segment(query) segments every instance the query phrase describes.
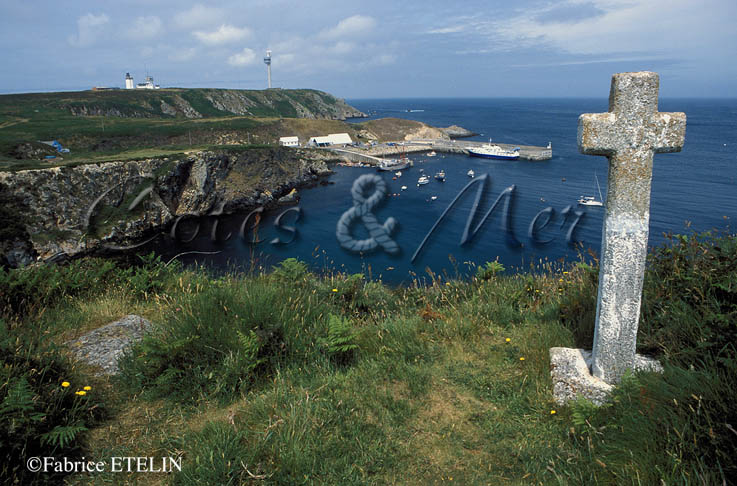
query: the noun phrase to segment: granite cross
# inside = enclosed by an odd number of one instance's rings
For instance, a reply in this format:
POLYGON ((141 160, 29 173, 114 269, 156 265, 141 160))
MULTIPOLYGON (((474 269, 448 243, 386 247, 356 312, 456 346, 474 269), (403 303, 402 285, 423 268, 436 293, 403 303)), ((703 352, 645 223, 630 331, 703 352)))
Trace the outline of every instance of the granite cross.
POLYGON ((652 72, 616 73, 612 78, 608 113, 581 114, 578 125, 578 148, 583 154, 608 156, 609 162, 606 213, 603 225, 600 274, 591 370, 594 376, 608 383, 617 383, 626 370, 635 366, 636 340, 647 249, 653 153, 680 152, 685 140, 686 117, 684 113, 661 113, 657 111, 659 80, 658 74, 652 72))

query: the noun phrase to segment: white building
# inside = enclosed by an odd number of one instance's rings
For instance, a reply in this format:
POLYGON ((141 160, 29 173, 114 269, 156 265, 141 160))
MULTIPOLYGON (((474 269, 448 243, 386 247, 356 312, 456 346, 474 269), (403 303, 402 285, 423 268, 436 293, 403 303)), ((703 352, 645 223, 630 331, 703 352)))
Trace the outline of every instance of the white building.
POLYGON ((134 89, 134 82, 133 77, 129 74, 131 73, 126 73, 125 82, 125 89, 134 89))
POLYGON ((353 141, 347 133, 339 133, 337 134, 330 134, 326 136, 322 136, 314 137, 310 138, 308 145, 320 147, 338 145, 344 146, 353 144, 353 141))
POLYGON ((144 83, 139 83, 135 86, 137 90, 138 89, 160 89, 159 85, 154 84, 153 77, 151 76, 146 76, 145 81, 144 83))
POLYGON ((280 137, 279 142, 280 146, 293 147, 298 147, 299 145, 299 139, 296 135, 291 137, 280 137))

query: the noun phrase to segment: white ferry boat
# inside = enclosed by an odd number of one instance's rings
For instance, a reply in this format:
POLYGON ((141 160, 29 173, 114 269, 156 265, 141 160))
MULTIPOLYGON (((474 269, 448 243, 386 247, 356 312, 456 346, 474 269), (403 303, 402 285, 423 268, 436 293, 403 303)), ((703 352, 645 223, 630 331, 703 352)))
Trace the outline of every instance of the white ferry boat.
POLYGON ((495 144, 488 143, 478 147, 469 147, 468 150, 470 156, 485 158, 507 160, 519 160, 519 146, 512 150, 506 150, 495 144))

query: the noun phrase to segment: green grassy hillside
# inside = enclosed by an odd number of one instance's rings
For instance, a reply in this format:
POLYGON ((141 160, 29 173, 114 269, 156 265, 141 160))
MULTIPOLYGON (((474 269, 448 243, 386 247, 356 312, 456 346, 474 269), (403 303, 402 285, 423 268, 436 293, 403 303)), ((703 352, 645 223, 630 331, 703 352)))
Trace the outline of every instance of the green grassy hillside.
POLYGON ((0 424, 4 433, 0 438, 8 459, 0 469, 3 484, 62 484, 60 475, 29 473, 25 467, 28 456, 54 456, 97 461, 116 456, 181 457, 182 470, 173 474, 121 473, 79 474, 66 477, 68 485, 110 484, 427 485, 727 485, 736 477, 737 401, 737 239, 733 236, 694 235, 674 237, 670 245, 653 250, 646 275, 638 349, 655 355, 664 364, 664 374, 644 373, 626 377, 605 406, 597 408, 584 400, 562 408, 553 403, 548 350, 552 346, 590 345, 599 270, 583 263, 564 268, 544 267, 534 274, 505 276, 499 263, 482 265, 471 281, 432 275, 432 285, 391 288, 357 274, 313 275, 296 259, 285 260, 270 274, 216 276, 147 258, 134 268, 102 260, 78 260, 66 266, 47 265, 0 272, 0 424), (123 358, 120 377, 102 378, 70 359, 62 343, 132 312, 154 321, 154 331, 123 358))
POLYGON ((0 169, 24 169, 109 160, 146 157, 209 148, 214 145, 275 143, 279 136, 290 135, 279 120, 301 119, 307 122, 306 136, 326 134, 319 131, 326 124, 339 131, 353 132, 341 119, 362 114, 339 99, 318 90, 263 90, 164 89, 160 90, 120 90, 59 93, 37 93, 0 96, 0 169), (72 152, 66 154, 56 154, 54 150, 37 142, 57 140, 72 152), (54 160, 44 160, 46 155, 61 155, 54 160), (315 124, 314 131, 308 128, 315 124))

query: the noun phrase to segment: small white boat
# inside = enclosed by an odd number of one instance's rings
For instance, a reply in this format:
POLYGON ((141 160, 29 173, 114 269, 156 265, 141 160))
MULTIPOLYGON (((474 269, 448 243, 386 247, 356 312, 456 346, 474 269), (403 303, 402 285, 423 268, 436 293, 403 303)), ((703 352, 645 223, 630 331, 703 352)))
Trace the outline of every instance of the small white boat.
POLYGON ((475 177, 475 173, 472 169, 467 172, 467 175, 472 178, 475 177))
POLYGON ((430 200, 431 199, 433 201, 437 200, 437 197, 439 196, 431 196, 430 200))
POLYGON ((599 183, 598 178, 595 173, 595 177, 600 198, 600 200, 596 200, 594 196, 581 196, 578 200, 578 204, 588 206, 603 206, 603 198, 601 192, 599 183))
POLYGON ((433 157, 437 155, 435 151, 430 151, 432 152, 427 153, 428 158, 429 157, 433 157))
POLYGON ((382 159, 377 167, 379 171, 393 171, 407 168, 412 166, 412 161, 408 159, 382 159))
POLYGON ((596 200, 595 197, 591 196, 581 196, 578 200, 578 204, 582 205, 591 206, 603 206, 603 202, 599 201, 596 200))
POLYGON ((401 171, 397 171, 395 174, 395 176, 399 178, 400 177, 402 176, 402 172, 401 171))
POLYGON ((425 185, 429 183, 430 181, 430 180, 429 176, 425 175, 422 175, 418 180, 417 185, 425 185))
POLYGON ((403 190, 403 191, 407 189, 407 186, 403 186, 405 185, 401 186, 401 190, 403 190))
POLYGON ((445 180, 445 175, 446 177, 444 170, 441 170, 435 174, 434 177, 437 180, 441 182, 444 182, 445 180))

